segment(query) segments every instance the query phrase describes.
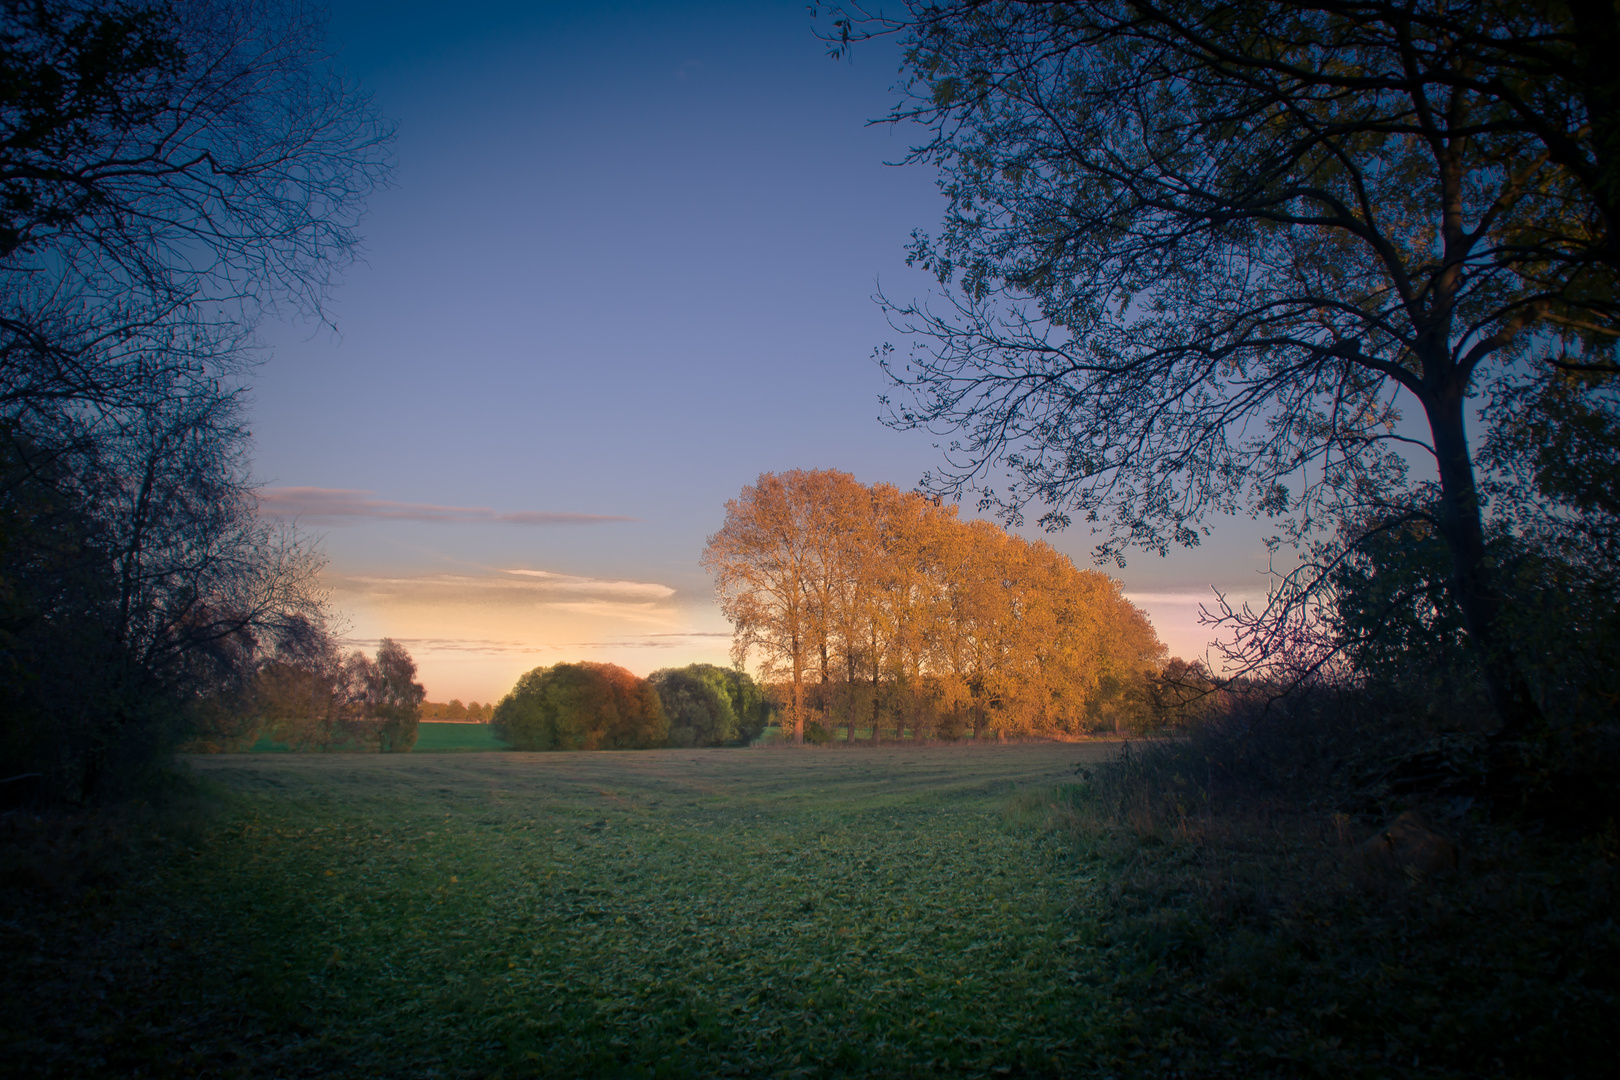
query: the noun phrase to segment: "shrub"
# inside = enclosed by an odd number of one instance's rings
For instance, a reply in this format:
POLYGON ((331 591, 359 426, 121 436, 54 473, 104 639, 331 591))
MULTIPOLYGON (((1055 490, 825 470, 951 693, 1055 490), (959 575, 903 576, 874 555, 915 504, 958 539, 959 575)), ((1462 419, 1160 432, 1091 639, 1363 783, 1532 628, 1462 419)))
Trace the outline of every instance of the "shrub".
POLYGON ((769 722, 772 710, 761 690, 745 672, 699 663, 682 668, 657 670, 648 679, 657 691, 670 726, 668 741, 671 746, 746 745, 759 737, 769 722))
POLYGON ((588 661, 537 668, 522 676, 512 691, 496 706, 491 733, 520 750, 602 750, 647 748, 664 744, 669 728, 658 694, 649 682, 616 665, 588 661))

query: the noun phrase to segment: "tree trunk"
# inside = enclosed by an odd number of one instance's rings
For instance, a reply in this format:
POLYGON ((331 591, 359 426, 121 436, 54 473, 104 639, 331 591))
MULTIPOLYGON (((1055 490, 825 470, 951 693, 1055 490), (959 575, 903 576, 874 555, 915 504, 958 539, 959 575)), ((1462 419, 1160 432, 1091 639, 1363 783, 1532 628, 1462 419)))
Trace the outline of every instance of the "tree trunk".
POLYGON ((872 662, 872 678, 871 737, 872 745, 877 746, 879 739, 880 700, 880 678, 875 635, 873 639, 872 662))
POLYGON ((793 671, 792 700, 791 706, 792 718, 792 740, 795 745, 802 745, 804 739, 803 704, 803 667, 798 635, 792 637, 793 671))
POLYGON ((1464 415, 1465 399, 1459 394, 1446 394, 1426 406, 1438 461, 1441 484, 1440 529, 1452 556, 1451 594, 1457 603, 1492 706, 1503 726, 1503 733, 1519 735, 1540 725, 1542 718, 1517 659, 1514 648, 1503 631, 1500 618, 1501 603, 1486 556, 1480 500, 1467 443, 1464 415))

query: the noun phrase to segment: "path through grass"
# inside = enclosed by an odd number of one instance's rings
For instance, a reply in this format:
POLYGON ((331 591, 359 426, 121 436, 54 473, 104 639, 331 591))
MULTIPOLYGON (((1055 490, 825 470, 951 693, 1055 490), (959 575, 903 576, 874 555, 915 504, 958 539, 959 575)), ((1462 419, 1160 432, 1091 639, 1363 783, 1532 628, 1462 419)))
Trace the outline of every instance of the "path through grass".
MULTIPOLYGON (((166 905, 146 938, 130 930, 131 949, 149 954, 163 933, 175 957, 160 985, 91 1021, 122 1024, 101 1049, 104 1063, 296 1076, 331 1071, 376 1075, 920 1075, 930 1072, 1064 1074, 1091 1059, 1090 1034, 1107 1010, 1075 980, 1082 950, 1076 873, 1063 840, 1043 832, 1040 792, 1071 777, 1076 762, 1108 754, 1107 746, 1036 746, 809 751, 728 750, 536 755, 242 755, 196 759, 197 772, 235 792, 235 815, 120 904, 123 921, 166 905), (180 1035, 179 1011, 211 1018, 180 1035)), ((72 1060, 58 1033, 32 1039, 34 1060, 72 1060)), ((121 1001, 116 976, 101 992, 121 1001)))

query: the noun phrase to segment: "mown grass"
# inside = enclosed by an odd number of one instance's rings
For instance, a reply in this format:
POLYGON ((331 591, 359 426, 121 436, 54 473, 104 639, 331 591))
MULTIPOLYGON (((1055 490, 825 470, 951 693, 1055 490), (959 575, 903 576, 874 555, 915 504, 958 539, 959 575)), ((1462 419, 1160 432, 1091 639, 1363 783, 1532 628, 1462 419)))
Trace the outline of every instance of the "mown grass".
MULTIPOLYGON (((12 1063, 31 1074, 718 1076, 722 1075, 1064 1075, 1093 1070, 1118 1010, 1094 972, 1097 883, 1061 834, 1044 830, 1052 787, 1108 747, 1043 746, 851 751, 665 751, 630 754, 383 756, 263 755, 198 759, 195 771, 228 794, 230 810, 181 839, 156 833, 125 839, 148 847, 116 881, 11 881, 5 936, 19 962, 6 972, 5 1038, 12 1063)), ((12 850, 27 848, 26 825, 12 821, 12 850)))
POLYGON ((1462 850, 1461 865, 1445 874, 1366 878, 1353 852, 1392 804, 1360 817, 1333 810, 1332 786, 1306 785, 1322 799, 1208 784, 1218 745, 1194 739, 1158 746, 1076 784, 1073 766, 1109 755, 1101 744, 561 754, 259 755, 198 759, 204 792, 184 812, 0 818, 1 1059, 17 1075, 406 1076, 857 1076, 1499 1077, 1611 1075, 1620 989, 1616 848, 1612 831, 1565 838, 1456 804, 1425 809, 1462 850))

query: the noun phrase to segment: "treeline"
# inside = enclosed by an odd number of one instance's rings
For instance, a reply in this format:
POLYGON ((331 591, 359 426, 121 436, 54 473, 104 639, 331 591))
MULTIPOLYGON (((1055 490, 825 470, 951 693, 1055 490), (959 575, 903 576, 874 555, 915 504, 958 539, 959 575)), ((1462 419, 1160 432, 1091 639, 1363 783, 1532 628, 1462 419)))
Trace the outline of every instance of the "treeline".
POLYGON ((385 637, 372 658, 357 650, 343 655, 329 638, 299 657, 282 655, 260 666, 247 694, 236 703, 239 724, 225 736, 215 733, 191 743, 194 750, 243 749, 263 736, 296 750, 377 750, 383 752, 406 752, 415 745, 426 689, 415 680, 416 666, 405 647, 385 637))
POLYGON ((955 508, 887 484, 863 485, 843 471, 765 473, 727 505, 724 525, 708 542, 702 562, 714 575, 722 609, 735 628, 734 656, 738 663, 759 654, 766 678, 780 685, 794 741, 842 727, 851 740, 858 730, 939 737, 1064 734, 1147 725, 1156 717, 1154 683, 1166 652, 1144 614, 1122 596, 1120 583, 1099 572, 1079 569, 1049 545, 1014 535, 984 521, 961 521, 955 508))
POLYGON ((584 661, 537 668, 525 674, 494 709, 492 732, 519 750, 601 750, 746 745, 760 735, 772 718, 772 706, 746 672, 703 664, 657 671, 645 680, 617 665, 584 661))
POLYGON ((487 723, 492 720, 495 706, 493 702, 482 705, 475 700, 463 704, 460 700, 452 698, 448 703, 424 702, 422 706, 421 719, 431 721, 466 722, 478 722, 487 723))
POLYGON ((267 305, 317 317, 334 269, 348 258, 364 198, 386 171, 387 125, 326 61, 318 23, 293 6, 183 0, 151 4, 104 0, 37 0, 0 11, 0 433, 0 776, 56 801, 119 797, 143 784, 180 740, 238 722, 239 706, 264 662, 301 653, 324 636, 324 597, 314 583, 322 560, 297 534, 260 520, 251 475, 243 380, 258 358, 253 324, 267 305))

